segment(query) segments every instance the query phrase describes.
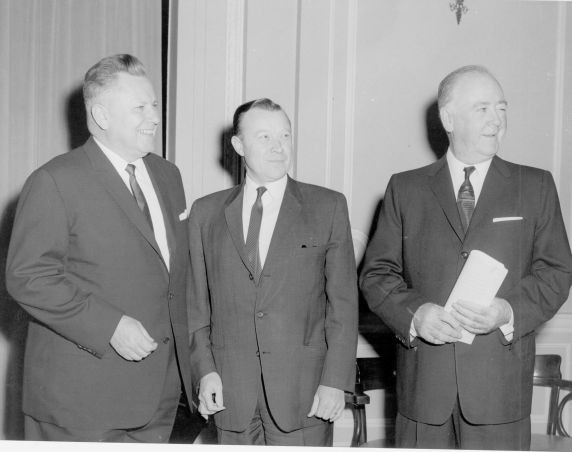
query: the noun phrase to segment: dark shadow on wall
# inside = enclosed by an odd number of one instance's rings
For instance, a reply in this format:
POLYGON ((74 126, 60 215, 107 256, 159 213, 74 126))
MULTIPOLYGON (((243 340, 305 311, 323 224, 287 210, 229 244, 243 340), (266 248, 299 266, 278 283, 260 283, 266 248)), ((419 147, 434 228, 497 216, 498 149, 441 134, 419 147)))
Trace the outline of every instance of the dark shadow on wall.
POLYGON ((68 127, 68 141, 70 150, 82 145, 89 138, 90 134, 87 125, 86 112, 84 104, 82 88, 82 84, 80 84, 70 92, 67 98, 65 110, 65 116, 68 127))
POLYGON ((233 134, 232 126, 228 126, 220 132, 220 152, 219 163, 224 170, 230 175, 233 185, 236 185, 241 183, 244 177, 244 167, 242 159, 234 150, 231 141, 233 134))
POLYGON ((449 143, 447 134, 442 125, 439 114, 437 100, 435 99, 427 105, 425 117, 426 123, 426 135, 429 146, 435 155, 437 159, 441 158, 447 151, 449 143))
POLYGON ((6 440, 20 440, 24 438, 22 406, 22 391, 24 350, 29 316, 18 305, 7 292, 5 276, 7 253, 18 199, 16 197, 8 202, 7 206, 0 219, 0 334, 6 342, 8 351, 5 391, 4 421, 3 430, 6 440))

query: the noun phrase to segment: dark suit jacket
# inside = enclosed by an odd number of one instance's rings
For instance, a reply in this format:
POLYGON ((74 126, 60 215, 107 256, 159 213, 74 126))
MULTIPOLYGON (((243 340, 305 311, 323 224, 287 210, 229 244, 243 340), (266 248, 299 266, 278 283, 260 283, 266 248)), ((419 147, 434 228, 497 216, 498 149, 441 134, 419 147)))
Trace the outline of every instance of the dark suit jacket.
POLYGON ((10 293, 33 318, 29 326, 24 373, 24 412, 39 420, 75 428, 127 428, 145 424, 157 408, 166 376, 168 351, 176 343, 180 367, 187 389, 191 389, 185 293, 188 263, 187 221, 179 221, 179 214, 185 210, 185 198, 178 168, 152 153, 144 158, 162 209, 171 256, 169 273, 150 227, 131 194, 110 162, 93 140, 89 139, 82 147, 55 158, 34 172, 27 181, 20 196, 8 257, 7 270, 7 286, 10 293), (159 345, 152 354, 140 362, 125 361, 108 344, 123 313, 139 320, 159 345))
POLYGON ((225 430, 243 431, 253 417, 260 374, 258 361, 260 360, 269 406, 278 425, 288 432, 319 421, 307 418, 316 389, 320 384, 348 391, 353 391, 357 330, 357 279, 351 234, 345 198, 340 194, 327 189, 294 181, 289 179, 260 280, 257 286, 250 275, 245 254, 242 221, 243 189, 239 186, 204 197, 193 204, 189 224, 192 267, 191 298, 191 346, 196 380, 214 370, 222 377, 225 409, 215 415, 216 424, 225 430))
POLYGON ((535 346, 535 329, 552 317, 567 298, 572 280, 572 260, 553 179, 548 171, 512 164, 494 156, 466 236, 463 232, 447 163, 444 158, 428 166, 393 176, 389 182, 377 228, 368 247, 360 280, 363 293, 370 307, 395 333, 401 342, 398 346, 397 369, 398 411, 408 418, 425 423, 440 424, 450 415, 458 393, 463 414, 470 423, 495 424, 518 420, 530 414, 535 346), (504 264, 509 272, 497 295, 509 301, 514 313, 514 339, 508 344, 499 329, 485 335, 477 335, 472 345, 461 343, 434 346, 419 339, 409 342, 409 331, 413 315, 419 306, 427 302, 444 305, 469 253, 473 249, 481 250, 504 264), (523 217, 520 221, 492 222, 498 217, 523 217))

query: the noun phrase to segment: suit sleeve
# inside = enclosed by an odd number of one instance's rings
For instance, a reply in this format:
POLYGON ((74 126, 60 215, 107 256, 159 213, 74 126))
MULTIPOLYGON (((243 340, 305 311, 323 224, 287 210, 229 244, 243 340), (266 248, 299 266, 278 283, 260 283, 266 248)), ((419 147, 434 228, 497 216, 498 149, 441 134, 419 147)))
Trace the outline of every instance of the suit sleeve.
POLYGON ((53 178, 46 170, 40 169, 31 175, 22 191, 17 210, 7 258, 6 281, 8 291, 31 316, 82 348, 99 357, 105 354, 110 348, 109 341, 123 313, 106 301, 84 291, 74 283, 68 271, 67 250, 70 245, 69 218, 63 199, 53 178))
POLYGON ((322 373, 321 384, 325 386, 333 387, 347 391, 353 391, 355 382, 355 360, 357 345, 358 323, 358 314, 357 273, 347 206, 345 198, 340 196, 336 204, 333 220, 331 237, 326 256, 325 270, 327 303, 326 314, 326 338, 328 349, 322 373))
POLYGON ((532 257, 528 274, 514 287, 502 296, 511 304, 514 315, 514 333, 513 342, 533 331, 539 326, 554 316, 560 307, 567 299, 572 281, 572 258, 569 244, 561 212, 556 188, 551 174, 544 170, 538 192, 540 197, 539 202, 541 209, 537 220, 532 248, 532 257))
POLYGON ((190 345, 193 380, 198 383, 204 375, 216 371, 214 360, 211 349, 210 332, 211 311, 206 266, 204 255, 201 230, 199 222, 199 208, 196 202, 192 205, 189 221, 189 242, 191 262, 191 276, 188 288, 190 345))
POLYGON ((360 277, 360 287, 363 295, 370 309, 384 321, 402 343, 410 346, 409 335, 413 315, 420 306, 428 301, 422 297, 420 293, 414 289, 409 287, 403 276, 404 271, 403 254, 403 229, 401 208, 397 178, 393 176, 389 182, 382 205, 377 225, 366 250, 363 266, 360 277))

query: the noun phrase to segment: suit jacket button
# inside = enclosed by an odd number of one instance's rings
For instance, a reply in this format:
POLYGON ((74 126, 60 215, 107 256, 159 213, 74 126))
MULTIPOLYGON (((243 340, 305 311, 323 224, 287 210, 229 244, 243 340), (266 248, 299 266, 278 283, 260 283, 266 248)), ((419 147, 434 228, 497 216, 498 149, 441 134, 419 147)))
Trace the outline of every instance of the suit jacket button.
POLYGON ((168 295, 168 299, 171 300, 174 298, 174 294, 171 292, 169 292, 168 295))
POLYGON ((249 274, 249 279, 252 281, 254 279, 254 275, 253 277, 252 273, 249 274))
POLYGON ((164 344, 168 344, 170 342, 170 338, 168 337, 164 337, 162 341, 164 344))
POLYGON ((256 356, 259 357, 260 356, 260 352, 258 351, 256 351, 256 356))
POLYGON ((263 312, 259 312, 255 315, 257 315, 257 317, 261 318, 265 315, 264 314, 263 312))
POLYGON ((461 251, 461 256, 465 259, 467 259, 469 255, 469 253, 465 251, 463 251, 462 253, 461 251))

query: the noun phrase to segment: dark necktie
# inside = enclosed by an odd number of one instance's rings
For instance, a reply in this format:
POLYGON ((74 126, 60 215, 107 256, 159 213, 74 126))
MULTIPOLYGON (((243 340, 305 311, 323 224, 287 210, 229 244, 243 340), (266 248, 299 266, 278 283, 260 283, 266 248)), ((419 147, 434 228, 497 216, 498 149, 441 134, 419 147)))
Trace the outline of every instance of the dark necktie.
POLYGON ((473 166, 463 168, 465 175, 465 179, 460 188, 458 193, 457 204, 458 209, 464 230, 466 233, 475 207, 475 198, 473 188, 469 178, 471 174, 476 168, 473 166))
POLYGON ((262 196, 266 190, 266 187, 262 186, 257 188, 257 197, 255 202, 252 207, 246 242, 245 245, 245 249, 252 274, 253 274, 257 283, 259 279, 261 271, 261 266, 259 250, 259 238, 263 209, 262 200, 262 196))
POLYGON ((148 205, 145 198, 144 194, 139 185, 135 176, 135 171, 136 167, 132 164, 128 164, 126 167, 126 170, 129 174, 129 183, 132 190, 132 193, 140 209, 143 213, 147 219, 152 230, 153 230, 153 225, 148 205))

